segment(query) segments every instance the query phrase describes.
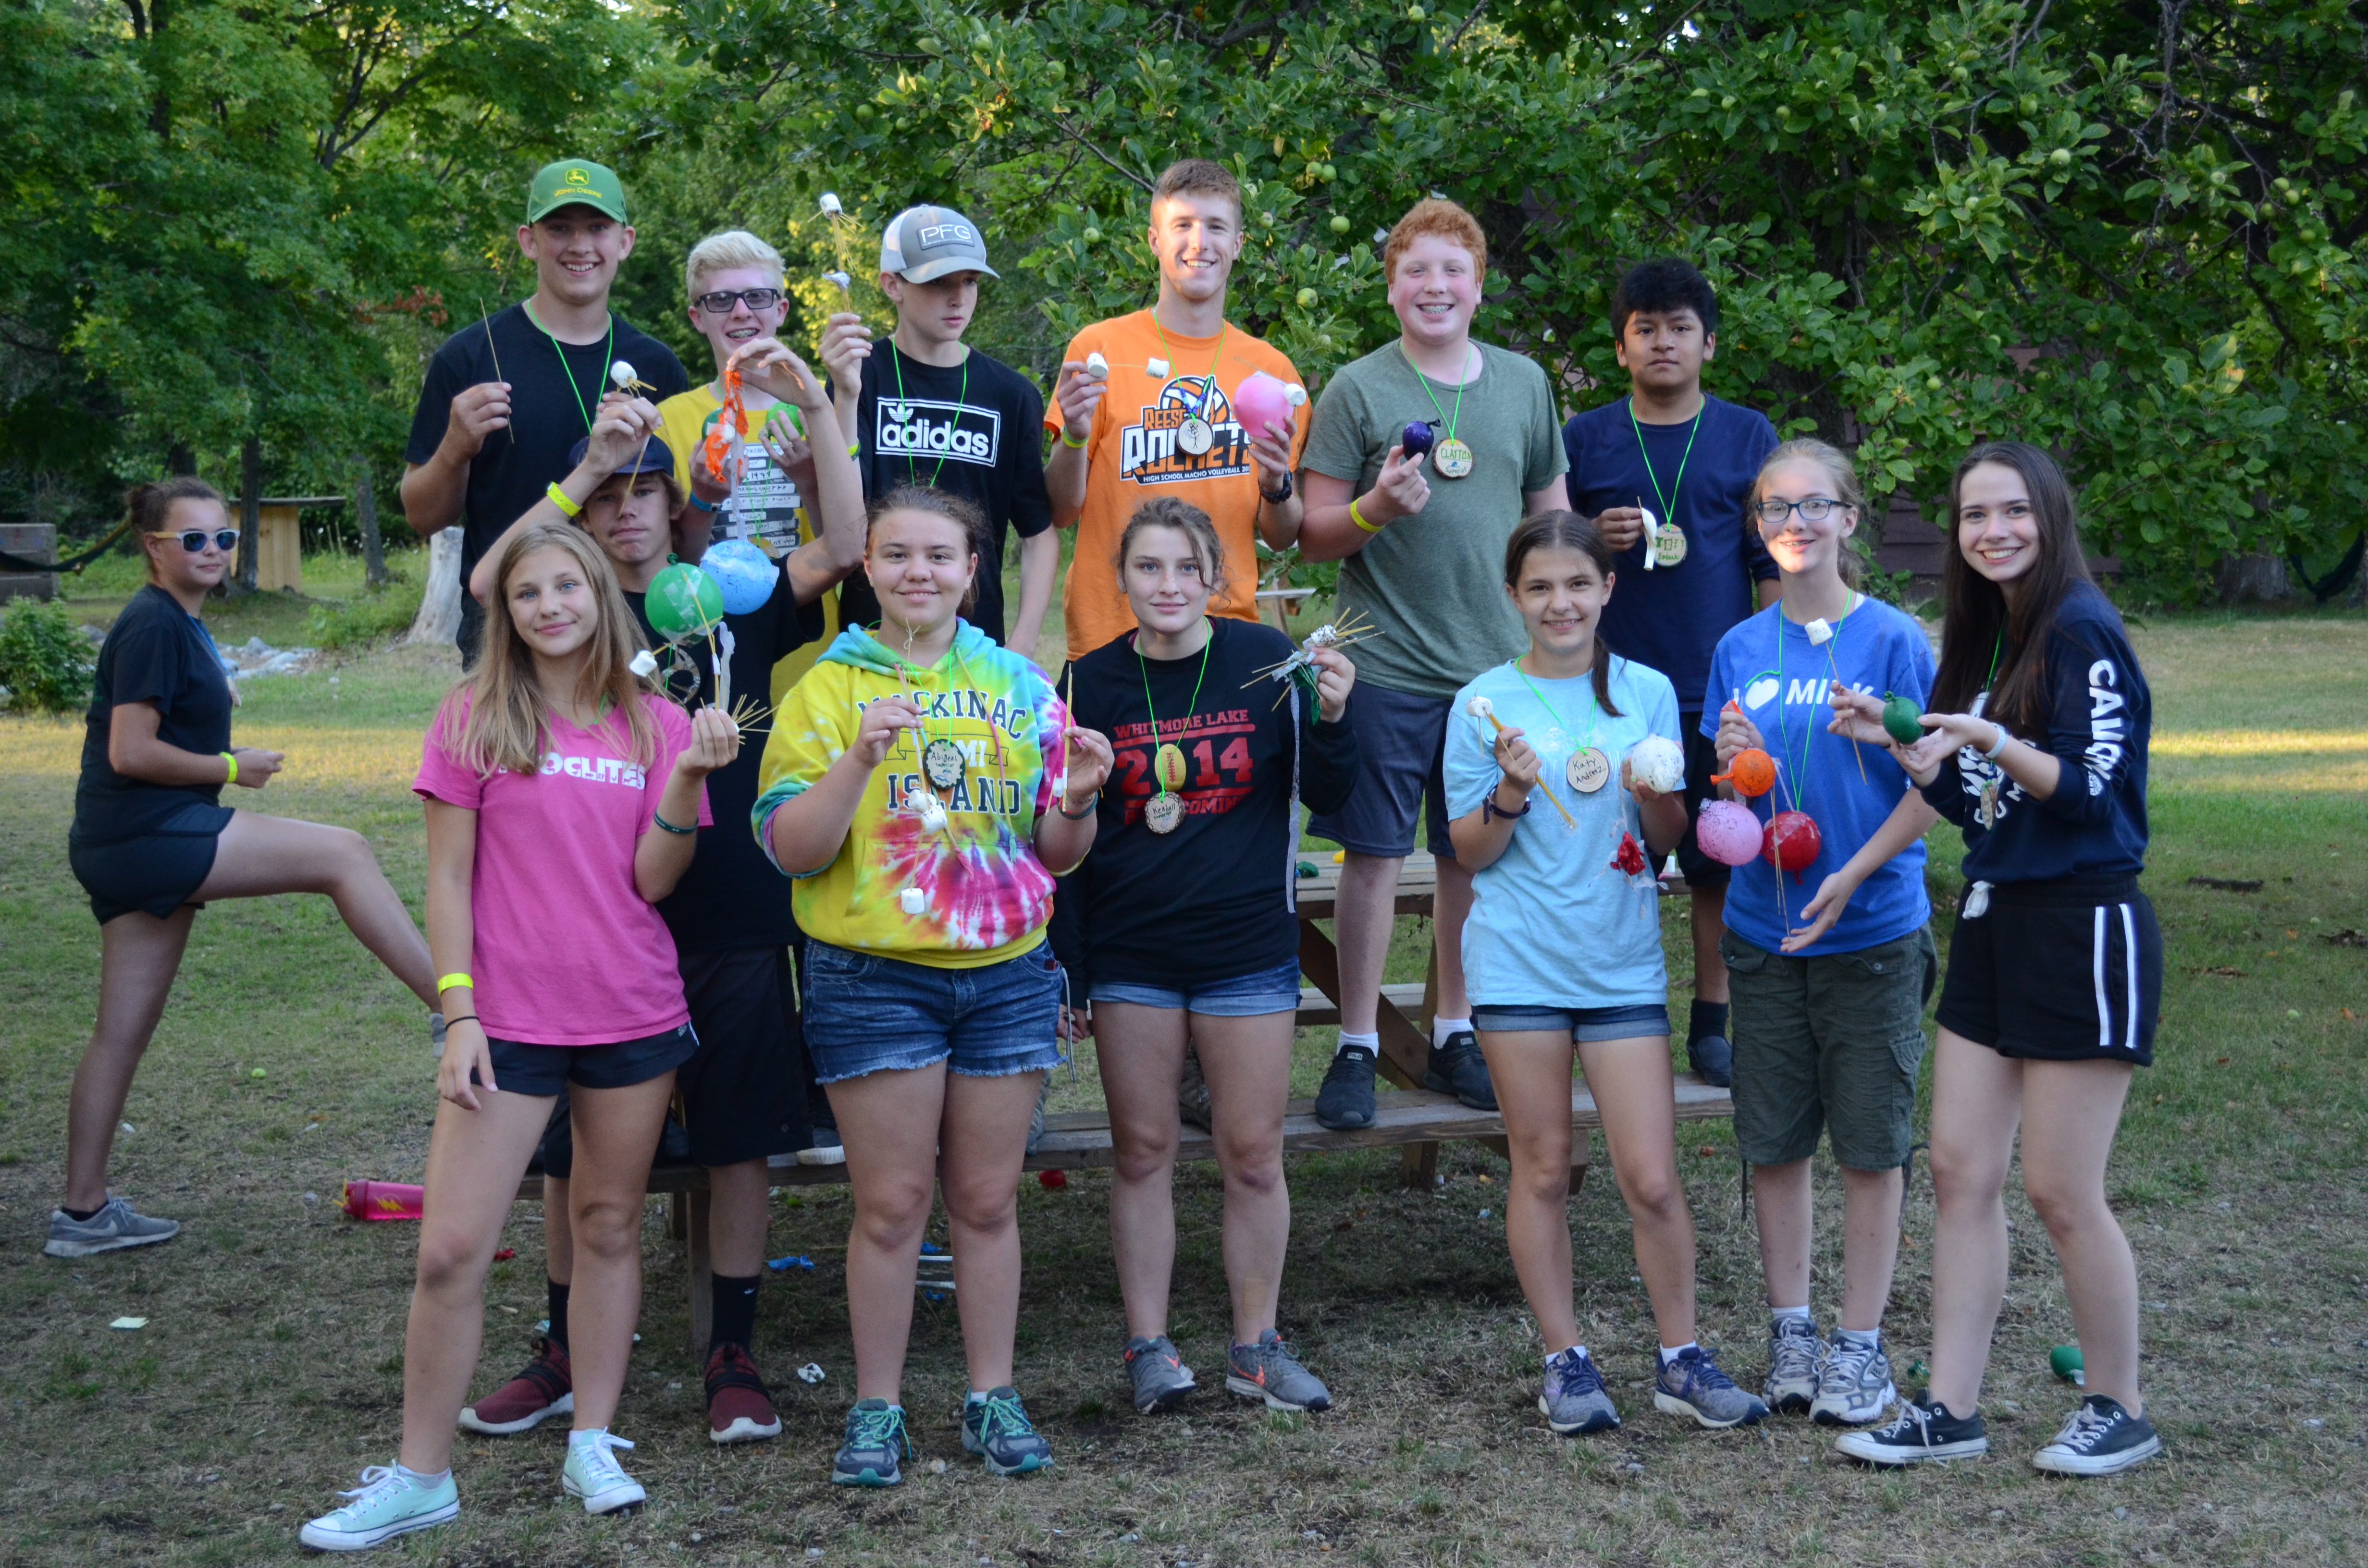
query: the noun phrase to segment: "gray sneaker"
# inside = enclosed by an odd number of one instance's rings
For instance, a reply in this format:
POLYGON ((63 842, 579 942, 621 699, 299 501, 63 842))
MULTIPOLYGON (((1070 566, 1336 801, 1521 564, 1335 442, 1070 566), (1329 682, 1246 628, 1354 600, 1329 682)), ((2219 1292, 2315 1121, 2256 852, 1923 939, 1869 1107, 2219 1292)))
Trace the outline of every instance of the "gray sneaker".
POLYGON ((1299 1362, 1276 1330, 1264 1330, 1256 1345, 1235 1345, 1231 1348, 1226 1383, 1228 1391, 1248 1398, 1262 1399, 1269 1408, 1282 1411, 1326 1411, 1331 1402, 1326 1387, 1299 1362))
POLYGON ((1196 1051, 1188 1044, 1182 1065, 1178 1094, 1178 1109, 1180 1121, 1205 1131, 1213 1131, 1211 1095, 1196 1051))
POLYGON ((1149 1415, 1167 1410, 1198 1388, 1192 1369, 1182 1364, 1177 1348, 1166 1335, 1133 1338, 1124 1348, 1124 1359, 1130 1375, 1133 1404, 1140 1414, 1149 1415))
POLYGON ((1621 1425, 1618 1414, 1590 1358, 1565 1350, 1548 1361, 1539 1406, 1553 1431, 1559 1435, 1583 1434, 1617 1428, 1621 1425))
POLYGON ((1827 1347, 1816 1376, 1816 1393, 1810 1412, 1815 1422, 1826 1426, 1862 1426, 1878 1420, 1896 1399, 1888 1357, 1879 1343, 1853 1344, 1843 1339, 1839 1331, 1827 1347))
POLYGON ((1694 1345, 1659 1368, 1655 1392, 1655 1406, 1665 1413, 1691 1416, 1702 1426, 1717 1429, 1758 1423, 1769 1414, 1765 1403, 1736 1386, 1720 1369, 1710 1352, 1694 1345))
POLYGON ((1770 1341, 1770 1371, 1763 1386, 1763 1397, 1771 1411, 1782 1414, 1809 1413, 1820 1392, 1820 1367, 1827 1354, 1827 1346, 1818 1337, 1813 1321, 1789 1317, 1776 1325, 1770 1341))
POLYGON ((62 1258, 78 1258, 110 1251, 157 1244, 173 1238, 180 1228, 177 1221, 141 1215, 123 1198, 110 1194, 106 1203, 87 1220, 76 1220, 61 1209, 52 1211, 44 1254, 62 1258))

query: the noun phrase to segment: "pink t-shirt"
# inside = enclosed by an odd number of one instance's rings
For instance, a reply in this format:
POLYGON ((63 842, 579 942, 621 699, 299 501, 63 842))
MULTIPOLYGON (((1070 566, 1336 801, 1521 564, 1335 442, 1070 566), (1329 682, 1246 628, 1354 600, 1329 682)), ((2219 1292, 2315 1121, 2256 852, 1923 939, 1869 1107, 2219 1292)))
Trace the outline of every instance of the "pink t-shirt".
MULTIPOLYGON (((483 779, 438 744, 443 710, 427 733, 415 793, 478 812, 472 893, 474 1004, 485 1033, 500 1040, 551 1046, 587 1046, 637 1040, 673 1030, 689 1018, 672 937, 656 910, 634 887, 632 865, 640 835, 649 830, 673 765, 690 742, 690 720, 670 700, 643 699, 658 727, 656 756, 646 771, 629 761, 628 730, 620 716, 589 732, 553 715, 541 769, 529 776, 503 770, 483 779)), ((702 787, 697 824, 712 825, 702 787)), ((445 701, 466 711, 467 695, 456 692, 445 701)))

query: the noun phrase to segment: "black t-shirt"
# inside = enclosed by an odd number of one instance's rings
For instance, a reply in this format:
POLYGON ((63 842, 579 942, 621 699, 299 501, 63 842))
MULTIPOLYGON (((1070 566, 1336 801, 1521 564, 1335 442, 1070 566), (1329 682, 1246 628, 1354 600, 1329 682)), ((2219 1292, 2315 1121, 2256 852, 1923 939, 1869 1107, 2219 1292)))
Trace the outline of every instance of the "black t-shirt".
MULTIPOLYGON (((615 359, 630 361, 640 379, 656 390, 648 395, 654 403, 689 390, 689 380, 674 352, 612 313, 613 342, 559 346, 516 303, 453 333, 429 362, 404 455, 411 464, 431 460, 448 431, 452 398, 470 386, 501 380, 510 382, 510 425, 491 433, 470 467, 462 513, 462 582, 498 537, 569 471, 567 454, 575 443, 587 435, 615 359)), ((464 659, 473 665, 483 627, 483 608, 463 588, 459 642, 464 659)))
POLYGON ((112 710, 119 704, 153 700, 159 713, 158 739, 171 745, 206 756, 231 750, 232 691, 217 649, 202 625, 160 587, 151 585, 141 588, 115 620, 99 650, 70 841, 86 846, 116 844, 149 834, 174 813, 194 804, 219 805, 220 785, 169 787, 124 777, 112 768, 108 755, 112 710))
POLYGON ((1317 812, 1345 805, 1356 780, 1360 756, 1351 725, 1316 722, 1313 703, 1293 686, 1292 701, 1258 670, 1292 653, 1293 642, 1271 626, 1213 617, 1204 675, 1200 654, 1178 660, 1139 659, 1130 632, 1074 664, 1074 722, 1110 737, 1117 764, 1101 800, 1095 846, 1081 867, 1062 881, 1058 903, 1074 919, 1055 922, 1056 952, 1092 980, 1189 986, 1248 976, 1293 960, 1299 949, 1294 896, 1299 824, 1291 804, 1295 765, 1299 797, 1317 812), (1180 746, 1187 761, 1183 822, 1168 835, 1154 835, 1142 817, 1156 787, 1152 715, 1156 709, 1159 736, 1180 746))
MULTIPOLYGON (((900 353, 892 338, 879 340, 863 366, 859 411, 860 463, 866 497, 873 500, 900 486, 928 485, 968 497, 983 506, 992 529, 994 554, 981 561, 977 576, 978 602, 964 617, 999 644, 1007 633, 1000 570, 1008 530, 1031 538, 1052 527, 1052 511, 1044 482, 1042 442, 1042 394, 1025 376, 973 349, 962 366, 935 368, 900 353)), ((867 577, 859 571, 840 589, 843 625, 872 625, 880 619, 880 607, 867 577)))
MULTIPOLYGON (((758 792, 765 735, 747 735, 737 758, 705 780, 713 825, 699 832, 693 860, 674 892, 657 906, 682 952, 787 945, 797 937, 789 882, 769 862, 756 840, 749 819, 758 792)), ((745 696, 759 703, 767 701, 773 665, 783 656, 822 634, 821 602, 800 608, 785 576, 764 606, 746 615, 730 615, 716 634, 719 650, 728 628, 734 645, 728 658, 733 707, 745 696)), ((711 703, 716 695, 707 640, 701 636, 677 644, 681 654, 697 665, 698 686, 694 693, 687 670, 669 681, 669 694, 680 702, 711 703)), ((628 592, 625 597, 653 649, 665 646, 647 620, 644 593, 628 592)))

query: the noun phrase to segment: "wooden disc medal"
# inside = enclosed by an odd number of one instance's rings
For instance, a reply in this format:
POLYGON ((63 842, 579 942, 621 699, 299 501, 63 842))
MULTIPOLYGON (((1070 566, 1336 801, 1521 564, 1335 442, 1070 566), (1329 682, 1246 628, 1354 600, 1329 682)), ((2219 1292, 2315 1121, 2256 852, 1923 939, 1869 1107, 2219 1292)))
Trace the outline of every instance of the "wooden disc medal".
MULTIPOLYGON (((1147 662, 1141 655, 1138 631, 1136 649, 1154 744, 1153 774, 1157 789, 1144 806, 1144 824, 1156 835, 1166 836, 1179 828, 1186 814, 1184 801, 1178 792, 1188 779, 1189 767, 1181 746, 1160 738, 1160 725, 1148 680, 1147 662)), ((1198 673, 1183 724, 1189 724, 1190 714, 1197 710, 1198 697, 1206 670, 1210 647, 1213 641, 1213 629, 1204 619, 1204 641, 1198 673)))

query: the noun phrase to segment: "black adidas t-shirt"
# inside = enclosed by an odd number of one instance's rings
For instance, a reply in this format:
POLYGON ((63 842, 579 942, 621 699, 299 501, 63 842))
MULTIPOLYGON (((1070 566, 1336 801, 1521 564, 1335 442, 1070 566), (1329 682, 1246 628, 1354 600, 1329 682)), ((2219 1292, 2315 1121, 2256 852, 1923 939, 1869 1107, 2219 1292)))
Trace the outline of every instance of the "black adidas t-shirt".
MULTIPOLYGON (((472 385, 506 380, 511 386, 509 426, 492 432, 471 464, 460 527, 463 529, 461 572, 463 584, 490 545, 569 471, 569 449, 588 434, 615 359, 630 361, 654 403, 689 390, 689 380, 674 352, 612 313, 613 337, 588 345, 560 344, 541 329, 521 304, 513 304, 457 331, 443 343, 430 362, 416 410, 405 454, 407 462, 422 464, 433 458, 448 430, 452 399, 472 385)), ((463 589, 459 642, 465 661, 473 665, 482 632, 484 608, 463 589)))
MULTIPOLYGON (((1043 476, 1042 437, 1043 396, 1025 376, 973 349, 961 367, 932 367, 901 353, 891 338, 881 338, 863 365, 858 426, 860 469, 867 500, 909 484, 928 485, 970 498, 983 506, 992 529, 995 554, 979 562, 977 605, 963 616, 1000 644, 1007 634, 1000 570, 1008 534, 1030 538, 1052 527, 1052 513, 1043 476)), ((858 571, 839 589, 843 625, 875 625, 882 611, 866 575, 858 571)))

